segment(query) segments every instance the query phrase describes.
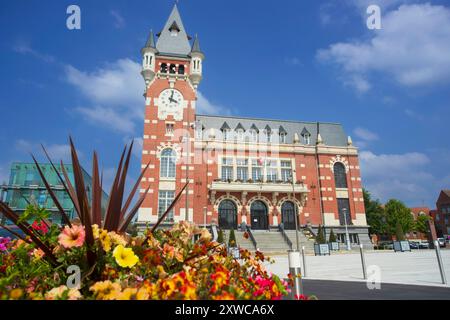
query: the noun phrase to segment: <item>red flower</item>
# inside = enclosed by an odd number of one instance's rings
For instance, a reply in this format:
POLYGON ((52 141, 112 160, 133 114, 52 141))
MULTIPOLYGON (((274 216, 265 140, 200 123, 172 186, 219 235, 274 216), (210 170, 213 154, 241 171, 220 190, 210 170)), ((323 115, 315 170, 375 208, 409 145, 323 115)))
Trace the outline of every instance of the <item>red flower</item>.
POLYGON ((302 295, 295 295, 295 300, 308 300, 308 297, 306 295, 300 294, 302 295))
POLYGON ((247 238, 248 240, 249 236, 248 232, 244 232, 243 236, 246 240, 247 238))
POLYGON ((34 221, 32 225, 32 228, 37 231, 39 231, 43 234, 46 234, 48 232, 48 228, 46 224, 42 222, 34 221))

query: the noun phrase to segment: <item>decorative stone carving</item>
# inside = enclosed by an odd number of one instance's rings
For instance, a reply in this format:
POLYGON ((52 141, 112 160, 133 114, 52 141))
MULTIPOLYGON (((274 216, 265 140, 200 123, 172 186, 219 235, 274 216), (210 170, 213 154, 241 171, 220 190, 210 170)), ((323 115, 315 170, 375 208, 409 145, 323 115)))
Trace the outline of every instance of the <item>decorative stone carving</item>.
POLYGON ((165 149, 169 148, 173 149, 176 153, 176 159, 177 163, 180 159, 181 157, 181 148, 178 144, 174 144, 170 142, 162 142, 157 148, 156 156, 159 160, 161 157, 161 152, 165 149))
MULTIPOLYGON (((216 200, 210 202, 214 204, 214 209, 217 213, 221 201, 226 200, 230 200, 234 202, 237 208, 237 213, 241 212, 243 207, 241 201, 236 197, 232 195, 228 194, 221 196, 216 200)), ((213 190, 212 193, 214 192, 214 200, 215 198, 215 193, 213 190)))
POLYGON ((331 158, 329 162, 330 164, 330 168, 333 173, 334 173, 334 165, 338 162, 342 163, 344 166, 346 170, 346 172, 347 174, 349 170, 349 166, 348 162, 345 157, 343 157, 340 155, 336 155, 335 157, 331 158))

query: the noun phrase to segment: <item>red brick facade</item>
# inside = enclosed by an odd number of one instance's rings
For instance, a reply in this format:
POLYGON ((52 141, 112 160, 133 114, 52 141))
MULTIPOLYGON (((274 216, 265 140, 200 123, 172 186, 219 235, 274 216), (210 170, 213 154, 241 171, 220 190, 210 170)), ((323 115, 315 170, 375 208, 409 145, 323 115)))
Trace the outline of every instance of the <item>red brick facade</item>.
MULTIPOLYGON (((337 198, 348 199, 351 220, 347 224, 367 230, 363 198, 361 176, 357 149, 345 135, 343 144, 331 145, 317 132, 312 134, 312 143, 304 143, 299 139, 301 132, 291 132, 291 141, 264 143, 260 140, 251 142, 240 140, 236 138, 224 140, 220 127, 201 129, 202 122, 196 114, 197 86, 201 79, 203 55, 199 50, 198 43, 193 45, 192 53, 185 55, 160 53, 150 38, 149 45, 143 49, 143 53, 149 53, 156 60, 148 65, 144 54, 143 73, 147 85, 146 96, 142 167, 149 165, 141 186, 142 194, 148 187, 149 191, 139 213, 138 221, 152 223, 158 220, 159 194, 161 190, 171 190, 175 194, 181 190, 186 181, 190 182, 187 190, 175 207, 173 213, 173 222, 188 219, 199 224, 219 223, 219 207, 222 201, 227 199, 232 201, 236 207, 236 222, 239 226, 243 221, 252 226, 251 206, 254 201, 262 201, 267 209, 267 227, 277 227, 283 220, 280 208, 286 200, 295 204, 301 226, 307 224, 316 226, 320 224, 338 228, 343 224, 340 220, 337 198), (262 161, 273 159, 280 165, 280 159, 288 162, 294 172, 294 184, 287 181, 240 181, 235 175, 231 181, 223 179, 221 169, 224 156, 234 160, 233 170, 236 174, 236 159, 248 159, 248 177, 252 177, 251 164, 253 160, 262 161), (161 178, 161 152, 166 149, 172 149, 177 158, 175 177, 161 178), (336 188, 333 169, 336 163, 341 163, 345 168, 346 188, 336 188), (184 98, 177 102, 169 97, 168 104, 173 103, 172 109, 165 107, 161 93, 168 88, 172 98, 179 91, 184 98), (187 133, 189 137, 189 143, 184 139, 187 133), (292 192, 295 188, 295 200, 292 192), (180 72, 180 66, 185 67, 180 72), (164 63, 168 66, 167 72, 164 63), (199 129, 201 134, 197 135, 199 129)), ((241 118, 225 117, 221 118, 215 117, 213 121, 236 122, 241 118)), ((173 24, 170 17, 167 25, 173 24)), ((278 174, 282 168, 277 166, 278 174)), ((330 124, 334 128, 340 125, 330 124)))

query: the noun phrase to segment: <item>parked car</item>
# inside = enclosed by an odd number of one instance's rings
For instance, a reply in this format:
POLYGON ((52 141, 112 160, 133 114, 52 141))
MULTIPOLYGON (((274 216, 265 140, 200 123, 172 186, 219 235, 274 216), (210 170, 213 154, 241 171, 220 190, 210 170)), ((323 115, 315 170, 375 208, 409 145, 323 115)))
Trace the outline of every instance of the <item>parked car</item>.
POLYGON ((444 238, 438 238, 437 240, 439 244, 439 245, 441 248, 445 248, 446 246, 446 242, 444 238))
POLYGON ((410 241, 410 248, 413 249, 419 249, 420 247, 420 246, 419 242, 415 241, 410 241))
POLYGON ((380 250, 393 250, 393 242, 391 241, 379 241, 377 245, 377 248, 380 250))
POLYGON ((419 243, 419 248, 422 249, 429 249, 430 247, 429 242, 425 241, 423 241, 419 243))

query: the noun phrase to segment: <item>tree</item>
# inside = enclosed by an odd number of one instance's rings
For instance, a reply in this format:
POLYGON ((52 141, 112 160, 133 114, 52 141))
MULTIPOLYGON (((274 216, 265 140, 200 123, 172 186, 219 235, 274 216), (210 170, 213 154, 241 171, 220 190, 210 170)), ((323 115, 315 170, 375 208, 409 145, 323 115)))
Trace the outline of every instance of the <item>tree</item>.
POLYGON ((228 246, 231 247, 236 247, 236 239, 234 231, 234 229, 231 229, 230 232, 228 246))
POLYGON ((404 232, 402 226, 403 225, 399 222, 397 222, 396 226, 396 230, 395 232, 397 241, 404 241, 405 239, 404 232))
POLYGON ((370 192, 365 189, 363 189, 364 204, 365 208, 367 222, 370 227, 369 229, 369 233, 379 235, 387 233, 387 227, 385 211, 379 200, 372 200, 370 192))
POLYGON ((385 204, 386 219, 388 227, 388 232, 391 234, 396 234, 397 230, 397 224, 401 225, 402 232, 405 233, 410 232, 414 227, 414 220, 413 216, 410 211, 410 209, 405 206, 401 201, 395 199, 391 199, 385 204))
POLYGON ((315 239, 317 244, 322 244, 326 243, 326 240, 324 235, 323 228, 320 224, 319 226, 318 231, 315 239))
POLYGON ((414 223, 414 230, 418 232, 424 233, 424 234, 428 233, 429 229, 429 225, 428 224, 430 219, 432 219, 429 216, 425 215, 419 215, 414 223))
POLYGON ((218 243, 223 244, 224 242, 224 235, 222 229, 219 229, 219 231, 217 241, 218 243))
POLYGON ((332 242, 336 242, 336 237, 332 228, 329 236, 329 240, 330 244, 332 242))

